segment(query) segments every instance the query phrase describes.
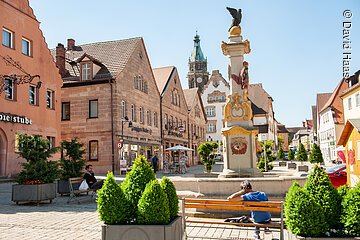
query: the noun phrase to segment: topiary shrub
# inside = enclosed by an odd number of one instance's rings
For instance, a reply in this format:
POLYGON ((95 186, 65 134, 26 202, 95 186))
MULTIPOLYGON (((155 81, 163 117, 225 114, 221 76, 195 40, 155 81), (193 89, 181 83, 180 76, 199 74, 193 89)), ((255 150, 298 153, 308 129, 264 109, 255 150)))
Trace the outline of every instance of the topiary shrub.
POLYGON ((284 160, 285 158, 285 154, 281 146, 280 147, 277 153, 277 159, 280 160, 284 160))
POLYGON ((98 205, 97 210, 99 214, 100 220, 107 224, 113 225, 116 224, 124 224, 128 222, 129 217, 127 213, 129 208, 125 195, 120 186, 116 182, 112 173, 108 171, 106 180, 105 180, 102 188, 98 192, 97 196, 98 196, 97 200, 98 205))
POLYGON ((130 205, 128 211, 133 218, 131 221, 136 221, 137 217, 137 211, 138 202, 142 195, 145 189, 147 183, 151 181, 156 179, 153 169, 148 162, 144 156, 140 155, 140 156, 136 158, 130 172, 126 174, 126 178, 121 186, 124 193, 130 205))
POLYGON ((320 148, 317 144, 313 144, 311 153, 309 157, 309 158, 310 163, 322 163, 324 161, 323 158, 320 148))
MULTIPOLYGON (((266 171, 265 166, 265 161, 263 156, 262 156, 257 164, 258 169, 262 172, 265 172, 266 171)), ((273 168, 273 166, 268 159, 266 161, 267 165, 267 167, 266 165, 267 171, 274 169, 273 168)))
POLYGON ((288 154, 288 160, 290 160, 292 162, 293 161, 295 157, 294 152, 292 149, 289 149, 288 154))
POLYGON ((316 237, 322 235, 324 227, 326 230, 327 226, 325 219, 322 209, 319 204, 316 203, 314 199, 310 197, 308 193, 301 188, 298 182, 294 181, 287 194, 285 200, 285 221, 288 229, 290 229, 293 234, 300 235, 305 237, 310 236, 316 237))
POLYGON ((171 182, 169 178, 165 177, 163 177, 161 183, 160 181, 160 185, 166 194, 167 196, 169 208, 170 217, 170 221, 171 221, 177 217, 179 208, 178 203, 179 203, 174 184, 171 182))
POLYGON ((325 171, 319 166, 315 165, 313 170, 308 177, 306 181, 304 186, 304 190, 320 205, 325 215, 326 222, 329 228, 323 228, 322 233, 324 235, 327 233, 334 232, 329 229, 339 229, 340 216, 341 212, 341 208, 339 207, 341 204, 341 198, 338 192, 332 185, 325 171))
POLYGON ((347 192, 343 199, 342 203, 343 213, 342 211, 341 221, 343 224, 345 233, 349 236, 360 236, 360 220, 359 222, 360 216, 360 184, 357 184, 355 187, 347 191, 347 192))
POLYGON ((301 142, 299 145, 299 147, 296 157, 297 160, 303 162, 308 160, 308 157, 304 146, 301 142))
POLYGON ((150 224, 154 225, 161 224, 168 224, 170 221, 170 217, 168 201, 166 194, 160 185, 157 180, 152 180, 147 184, 143 194, 138 203, 138 220, 137 218, 139 224, 150 224))

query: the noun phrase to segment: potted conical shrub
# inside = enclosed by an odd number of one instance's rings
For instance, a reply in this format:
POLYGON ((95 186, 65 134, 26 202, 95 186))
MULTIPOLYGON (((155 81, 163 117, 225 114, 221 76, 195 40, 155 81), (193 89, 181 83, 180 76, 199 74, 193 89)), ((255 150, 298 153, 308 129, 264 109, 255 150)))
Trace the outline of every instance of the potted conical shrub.
POLYGON ((296 163, 293 162, 294 158, 295 160, 295 155, 294 150, 290 149, 289 148, 288 154, 288 158, 290 162, 288 162, 288 169, 296 169, 296 163))
POLYGON ((142 240, 157 240, 161 239, 168 240, 182 240, 183 235, 182 220, 177 214, 178 211, 176 191, 174 186, 169 179, 165 178, 159 183, 156 179, 152 168, 144 156, 139 156, 134 162, 131 170, 127 175, 120 187, 114 180, 112 173, 108 173, 107 177, 102 188, 98 191, 98 211, 100 218, 104 223, 102 227, 102 240, 127 240, 131 239, 142 240))
POLYGON ((307 161, 308 159, 307 153, 303 144, 301 142, 299 145, 298 153, 297 151, 296 159, 301 162, 301 166, 298 166, 298 171, 302 171, 307 172, 309 170, 307 165, 303 165, 303 162, 307 161))
POLYGON ((203 163, 205 170, 206 173, 210 174, 212 170, 212 168, 215 163, 215 156, 214 152, 217 148, 218 150, 218 143, 214 142, 205 142, 198 147, 198 153, 201 157, 201 162, 203 163))
MULTIPOLYGON (((86 161, 84 157, 85 152, 83 143, 79 142, 77 138, 69 140, 63 140, 60 147, 62 154, 59 162, 60 170, 60 180, 57 181, 57 192, 62 195, 70 193, 69 182, 69 178, 79 177, 82 175, 82 171, 85 167, 86 161)), ((74 190, 78 188, 78 186, 74 186, 74 190)))
POLYGON ((57 161, 50 161, 49 159, 53 154, 57 152, 58 148, 54 147, 50 147, 49 141, 38 135, 33 135, 22 134, 18 135, 19 147, 18 155, 26 160, 26 162, 21 164, 24 169, 17 175, 16 180, 18 184, 14 184, 12 187, 12 200, 17 204, 21 202, 35 202, 39 204, 42 201, 49 200, 51 202, 56 196, 56 185, 54 182, 58 177, 59 173, 57 161))

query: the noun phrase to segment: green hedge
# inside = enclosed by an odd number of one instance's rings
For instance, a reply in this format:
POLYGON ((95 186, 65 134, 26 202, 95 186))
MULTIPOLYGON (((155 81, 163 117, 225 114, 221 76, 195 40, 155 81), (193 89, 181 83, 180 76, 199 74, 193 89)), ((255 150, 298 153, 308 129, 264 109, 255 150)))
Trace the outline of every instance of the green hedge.
POLYGON ((360 184, 357 185, 357 186, 347 191, 343 199, 342 203, 343 213, 342 211, 341 221, 343 224, 345 233, 350 236, 360 236, 360 184))

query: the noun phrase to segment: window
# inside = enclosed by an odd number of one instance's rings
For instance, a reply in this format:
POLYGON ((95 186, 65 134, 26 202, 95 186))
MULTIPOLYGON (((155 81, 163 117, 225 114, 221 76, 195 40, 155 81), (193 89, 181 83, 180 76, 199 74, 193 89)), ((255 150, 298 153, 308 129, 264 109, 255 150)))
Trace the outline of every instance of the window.
POLYGON ((222 96, 221 99, 221 101, 225 101, 225 96, 222 96))
POLYGON ((359 152, 360 148, 360 141, 357 141, 357 160, 360 160, 360 150, 359 152))
POLYGON ((121 118, 124 119, 126 115, 126 102, 123 100, 121 103, 122 112, 121 113, 121 118))
POLYGON ((96 140, 91 140, 93 141, 89 141, 89 161, 94 161, 98 160, 98 141, 96 140))
POLYGON ((14 84, 14 81, 10 79, 5 79, 5 99, 10 100, 15 100, 15 92, 16 84, 14 84))
POLYGON ((351 110, 352 108, 351 96, 350 98, 349 96, 348 101, 348 110, 351 110))
POLYGON ((186 122, 185 120, 183 123, 183 128, 185 133, 186 131, 186 125, 187 127, 186 122))
POLYGON ((62 102, 62 111, 61 120, 70 120, 70 102, 62 102))
POLYGON ((133 105, 131 105, 131 119, 134 123, 136 121, 135 116, 135 106, 133 105))
POLYGON ((24 55, 31 56, 31 44, 30 40, 23 38, 22 39, 22 52, 24 55))
POLYGON ((151 112, 149 111, 147 111, 147 125, 150 126, 151 126, 151 112))
POLYGON ((46 137, 49 142, 49 149, 53 148, 54 146, 55 148, 55 137, 48 136, 46 137))
POLYGON ((209 102, 212 102, 213 100, 213 98, 211 97, 209 97, 209 102))
POLYGON ((144 119, 143 110, 141 106, 139 109, 140 123, 144 123, 144 119))
POLYGON ((217 95, 215 98, 215 101, 218 101, 219 99, 217 95))
POLYGON ((166 130, 169 129, 168 120, 168 116, 169 115, 165 114, 164 119, 165 128, 166 130))
POLYGON ((29 90, 29 103, 32 105, 38 105, 38 93, 37 89, 35 85, 30 85, 29 90))
POLYGON ((174 122, 174 120, 173 116, 170 116, 170 127, 173 128, 174 122))
POLYGON ((154 112, 154 121, 153 119, 154 123, 154 127, 158 127, 157 120, 157 112, 154 112))
POLYGON ((54 109, 54 103, 53 105, 54 99, 54 91, 50 90, 47 90, 46 93, 46 105, 48 109, 54 109))
POLYGON ((208 108, 207 109, 207 116, 210 117, 214 117, 215 115, 215 109, 212 107, 208 108))
POLYGON ((356 107, 359 107, 360 105, 360 93, 357 93, 355 96, 355 103, 356 107))
POLYGON ((212 133, 215 132, 215 124, 211 123, 210 123, 206 126, 208 127, 207 131, 208 133, 212 133))
POLYGON ((98 118, 98 101, 97 99, 95 100, 90 100, 89 103, 89 118, 98 118))
POLYGON ((3 27, 2 36, 2 45, 7 46, 5 47, 13 48, 13 32, 4 28, 3 27))
POLYGON ((83 81, 87 80, 91 80, 92 76, 91 75, 91 64, 89 63, 85 63, 81 64, 81 78, 83 81))

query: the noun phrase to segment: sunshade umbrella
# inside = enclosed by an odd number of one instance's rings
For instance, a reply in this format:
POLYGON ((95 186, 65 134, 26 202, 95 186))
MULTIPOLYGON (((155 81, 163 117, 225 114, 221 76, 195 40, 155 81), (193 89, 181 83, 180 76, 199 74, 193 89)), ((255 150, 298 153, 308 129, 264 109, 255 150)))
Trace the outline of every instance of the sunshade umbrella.
POLYGON ((166 149, 164 150, 173 151, 180 151, 178 150, 183 151, 192 151, 194 150, 183 146, 177 145, 178 146, 174 146, 166 149))

